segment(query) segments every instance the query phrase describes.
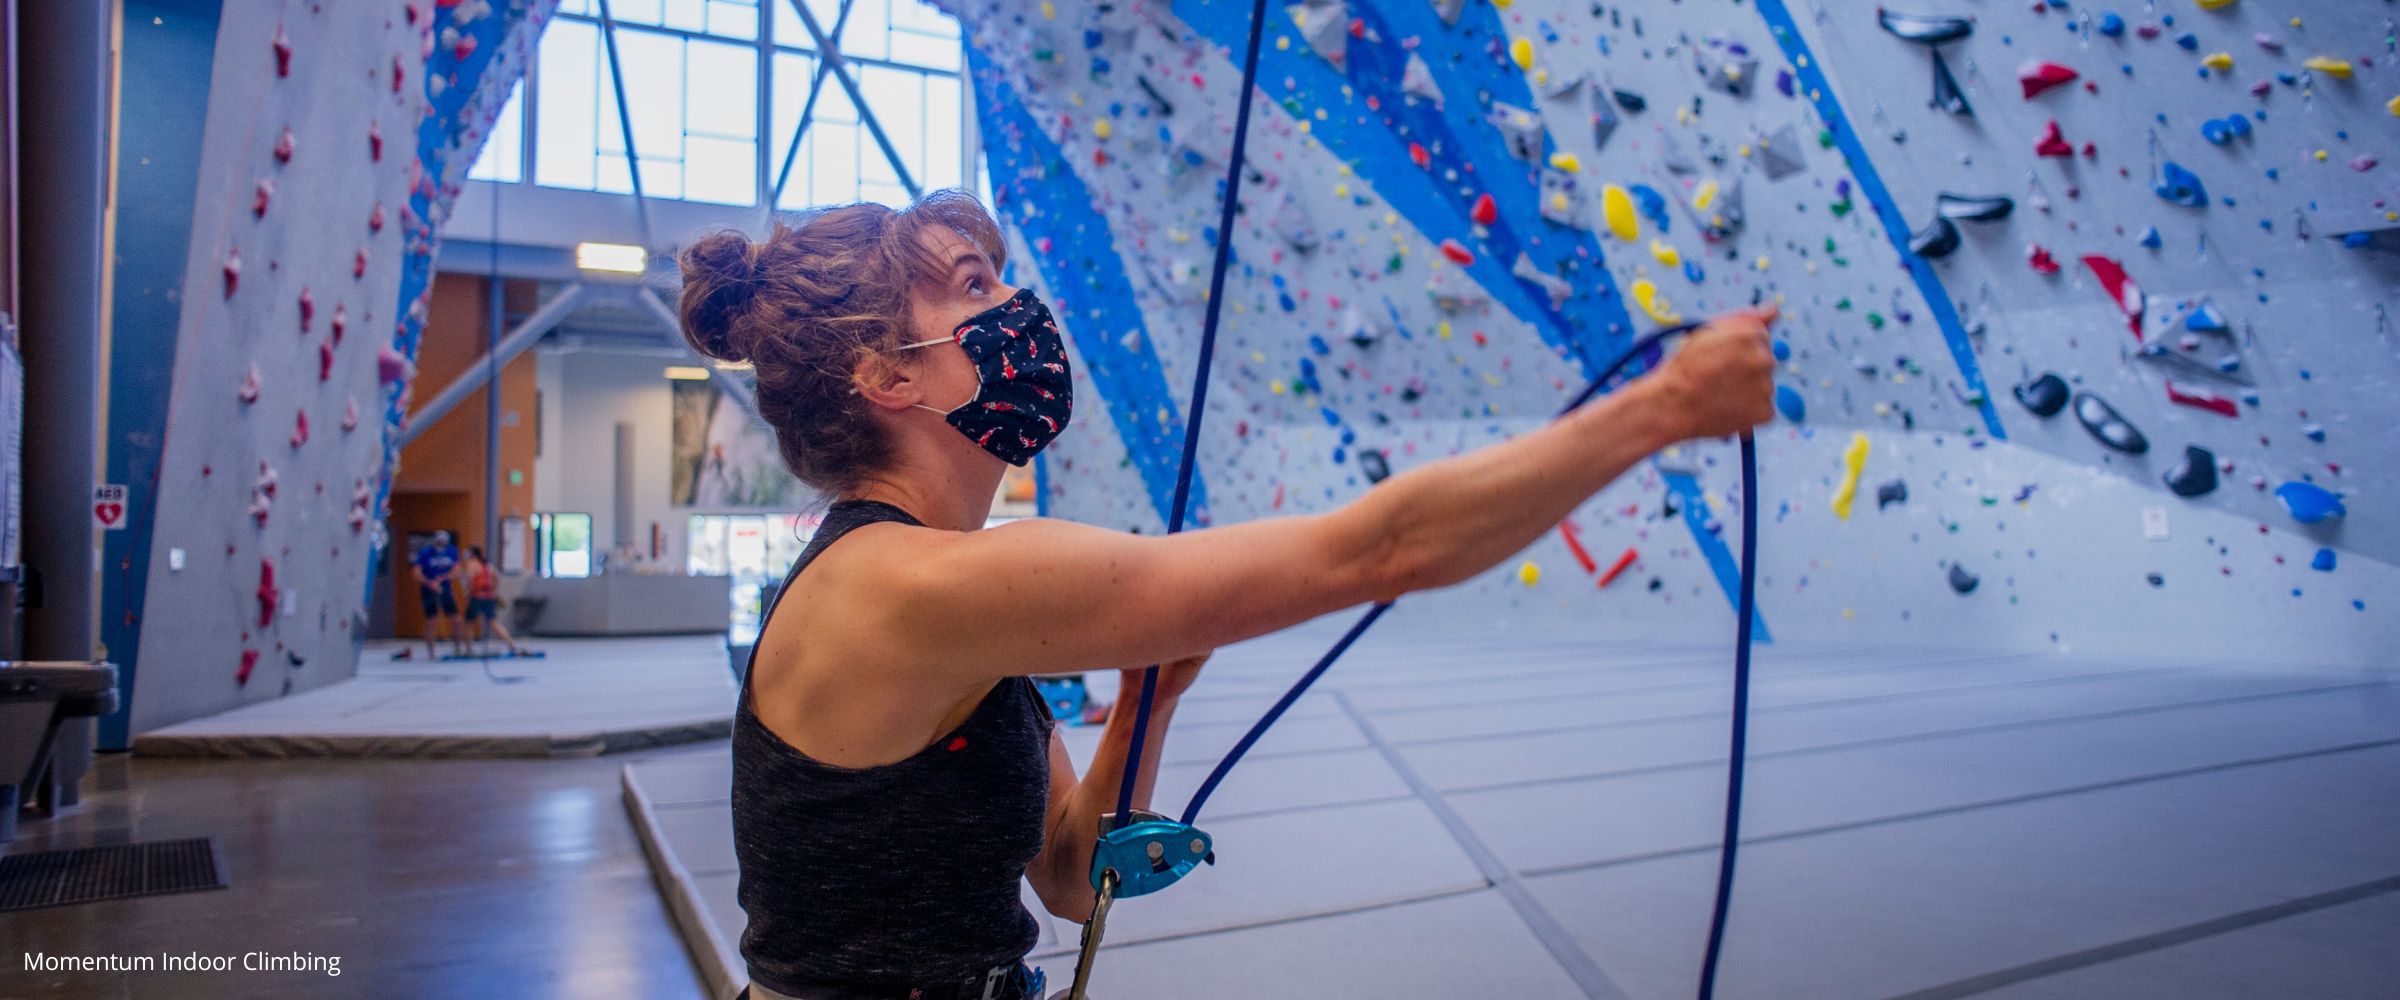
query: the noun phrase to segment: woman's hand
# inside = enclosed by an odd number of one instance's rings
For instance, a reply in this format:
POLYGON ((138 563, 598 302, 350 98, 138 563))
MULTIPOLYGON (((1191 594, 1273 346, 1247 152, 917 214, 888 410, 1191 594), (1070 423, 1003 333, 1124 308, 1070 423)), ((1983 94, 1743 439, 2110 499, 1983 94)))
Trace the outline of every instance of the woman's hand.
MULTIPOLYGON (((1214 652, 1212 651, 1161 665, 1156 694, 1159 699, 1176 698, 1189 689, 1198 678, 1201 668, 1214 652)), ((1132 704, 1139 698, 1145 668, 1122 669, 1119 699, 1120 703, 1132 704)))
POLYGON ((1772 306, 1735 312, 1718 317, 1690 335, 1653 377, 1684 439, 1727 436, 1743 432, 1773 419, 1773 374, 1775 367, 1768 328, 1779 316, 1772 306))

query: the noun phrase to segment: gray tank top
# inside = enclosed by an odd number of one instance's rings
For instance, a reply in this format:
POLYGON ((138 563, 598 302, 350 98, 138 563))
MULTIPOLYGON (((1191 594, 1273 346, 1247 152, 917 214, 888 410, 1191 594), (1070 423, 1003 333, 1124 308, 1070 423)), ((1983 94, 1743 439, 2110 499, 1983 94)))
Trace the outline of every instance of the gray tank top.
MULTIPOLYGON (((778 737, 754 714, 747 669, 734 723, 732 805, 739 901, 749 917, 740 945, 753 982, 780 993, 798 995, 841 989, 907 994, 911 988, 959 982, 1019 961, 1038 941, 1038 924, 1022 903, 1019 880, 1042 846, 1048 791, 1051 713, 1028 677, 1000 680, 964 723, 905 761, 857 770, 815 761, 778 737)), ((818 533, 797 559, 769 615, 780 610, 781 596, 818 554, 855 528, 880 521, 920 522, 896 507, 876 501, 846 500, 832 504, 818 533)))

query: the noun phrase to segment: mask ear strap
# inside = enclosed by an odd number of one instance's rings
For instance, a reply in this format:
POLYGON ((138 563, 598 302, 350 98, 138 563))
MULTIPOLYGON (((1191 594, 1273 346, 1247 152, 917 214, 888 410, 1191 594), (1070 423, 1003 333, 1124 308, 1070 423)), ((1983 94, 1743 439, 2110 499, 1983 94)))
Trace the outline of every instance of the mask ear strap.
POLYGON ((898 351, 906 351, 937 344, 954 342, 955 337, 948 335, 903 345, 894 349, 898 351))

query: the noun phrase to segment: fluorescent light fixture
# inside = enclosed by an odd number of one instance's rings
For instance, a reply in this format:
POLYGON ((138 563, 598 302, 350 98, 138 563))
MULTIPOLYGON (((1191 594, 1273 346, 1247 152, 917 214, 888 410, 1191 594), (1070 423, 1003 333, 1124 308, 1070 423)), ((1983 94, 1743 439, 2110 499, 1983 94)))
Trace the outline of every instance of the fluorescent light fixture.
POLYGON ((711 375, 708 369, 695 366, 669 366, 664 369, 665 378, 672 380, 683 380, 700 381, 709 379, 711 375))
POLYGON ((641 246, 585 242, 576 244, 577 267, 582 270, 634 274, 646 273, 647 253, 641 246))

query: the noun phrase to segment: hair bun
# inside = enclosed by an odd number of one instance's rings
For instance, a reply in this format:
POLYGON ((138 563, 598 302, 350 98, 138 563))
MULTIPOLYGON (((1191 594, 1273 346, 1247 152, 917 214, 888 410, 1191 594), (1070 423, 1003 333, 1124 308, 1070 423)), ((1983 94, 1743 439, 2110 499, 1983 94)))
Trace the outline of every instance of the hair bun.
POLYGON ((684 284, 680 309, 685 339, 698 352, 717 361, 737 364, 750 362, 752 352, 733 336, 735 325, 753 306, 759 282, 757 271, 759 246, 736 230, 721 230, 697 240, 681 252, 679 262, 684 284))

